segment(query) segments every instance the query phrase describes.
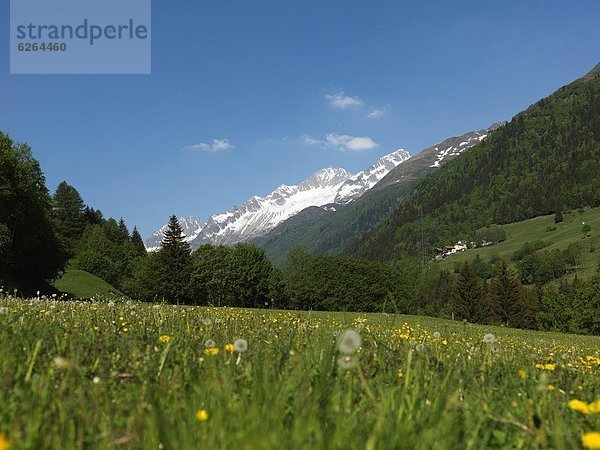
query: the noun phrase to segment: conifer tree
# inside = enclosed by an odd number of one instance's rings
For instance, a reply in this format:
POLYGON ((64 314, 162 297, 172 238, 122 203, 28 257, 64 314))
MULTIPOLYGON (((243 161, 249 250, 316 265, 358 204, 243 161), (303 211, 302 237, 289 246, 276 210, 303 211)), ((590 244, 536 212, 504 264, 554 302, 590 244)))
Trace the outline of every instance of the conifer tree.
POLYGON ((73 253, 76 243, 81 237, 85 228, 84 214, 84 203, 79 192, 73 187, 64 181, 59 184, 53 197, 53 207, 52 216, 54 221, 57 234, 67 249, 73 253))
POLYGON ((189 302, 188 287, 191 269, 191 252, 189 244, 185 240, 185 236, 176 216, 172 215, 169 220, 167 231, 164 233, 164 237, 157 255, 159 262, 160 274, 157 274, 161 280, 160 292, 163 297, 171 300, 177 303, 185 303, 189 302))
POLYGON ((499 266, 498 275, 492 279, 490 296, 492 300, 492 303, 497 310, 495 311, 503 324, 515 326, 519 326, 523 315, 525 312, 524 298, 520 283, 509 268, 506 260, 501 260, 499 266))
POLYGON ((136 253, 140 256, 146 256, 147 252, 142 238, 136 226, 135 225, 131 235, 131 243, 132 243, 136 253))
POLYGON ((464 319, 471 322, 480 322, 483 316, 482 312, 483 298, 484 298, 483 291, 480 281, 473 271, 469 263, 465 262, 461 267, 459 272, 459 276, 453 292, 453 312, 458 319, 464 319))
POLYGON ((104 220, 102 212, 91 207, 86 206, 83 211, 83 219, 86 224, 95 225, 99 225, 103 224, 104 220))
POLYGON ((118 223, 119 229, 119 237, 120 242, 124 242, 130 240, 130 236, 129 231, 123 218, 121 217, 118 223))
POLYGON ((122 231, 121 230, 118 223, 115 219, 111 217, 104 222, 102 226, 107 237, 111 242, 116 243, 121 242, 122 231))

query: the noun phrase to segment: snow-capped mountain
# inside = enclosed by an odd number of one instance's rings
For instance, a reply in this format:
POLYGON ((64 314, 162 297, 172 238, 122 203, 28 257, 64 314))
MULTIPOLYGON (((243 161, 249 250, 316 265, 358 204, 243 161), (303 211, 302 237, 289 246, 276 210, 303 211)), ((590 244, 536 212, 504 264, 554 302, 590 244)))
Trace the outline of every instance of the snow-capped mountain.
POLYGON ((334 202, 340 187, 353 175, 343 169, 333 168, 328 168, 320 170, 297 186, 280 185, 276 190, 264 197, 253 196, 243 204, 224 213, 213 215, 192 243, 192 248, 207 242, 215 244, 232 245, 262 235, 281 222, 310 206, 319 206, 334 202))
POLYGON ((358 198, 366 191, 371 188, 376 184, 388 173, 398 165, 410 158, 410 154, 402 148, 382 157, 373 165, 367 169, 356 174, 346 181, 339 190, 334 203, 347 203, 358 198))
MULTIPOLYGON (((186 241, 189 242, 193 241, 197 236, 200 231, 206 224, 205 220, 192 216, 187 217, 182 217, 178 219, 178 221, 186 237, 186 241)), ((153 233, 145 242, 146 248, 150 251, 157 249, 160 245, 164 237, 164 233, 167 229, 167 224, 159 230, 153 233)))
MULTIPOLYGON (((356 199, 373 186, 389 172, 411 156, 405 150, 400 149, 381 158, 369 168, 354 175, 341 168, 326 168, 318 171, 298 185, 282 185, 264 197, 254 196, 239 206, 222 213, 214 215, 205 223, 199 219, 195 224, 193 221, 185 222, 184 232, 193 249, 205 243, 220 245, 233 245, 239 242, 243 242, 265 234, 279 224, 308 207, 348 203, 356 199)), ((163 227, 152 235, 146 242, 146 246, 150 249, 158 246, 162 240, 163 227)), ((190 218, 182 218, 183 222, 190 218)))

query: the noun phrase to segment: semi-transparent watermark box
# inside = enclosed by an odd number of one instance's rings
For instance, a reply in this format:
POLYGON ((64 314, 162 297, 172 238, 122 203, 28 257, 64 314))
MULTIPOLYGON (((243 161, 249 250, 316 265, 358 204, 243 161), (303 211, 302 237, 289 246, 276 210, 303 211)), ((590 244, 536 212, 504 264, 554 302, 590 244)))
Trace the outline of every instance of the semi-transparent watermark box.
POLYGON ((10 0, 10 74, 151 74, 151 0, 10 0))

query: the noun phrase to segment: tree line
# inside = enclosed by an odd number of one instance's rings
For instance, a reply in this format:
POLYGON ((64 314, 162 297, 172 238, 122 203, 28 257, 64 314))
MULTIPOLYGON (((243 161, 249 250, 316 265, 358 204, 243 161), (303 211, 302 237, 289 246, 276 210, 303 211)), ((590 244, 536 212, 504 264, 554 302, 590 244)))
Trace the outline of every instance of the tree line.
MULTIPOLYGON (((469 262, 465 262, 452 272, 447 270, 440 271, 435 278, 424 281, 420 285, 415 313, 456 319, 475 323, 584 334, 600 334, 600 321, 597 314, 600 309, 600 264, 596 275, 589 280, 580 280, 575 273, 570 282, 564 277, 557 277, 554 283, 545 285, 540 282, 528 283, 531 280, 522 278, 528 275, 528 269, 519 268, 515 271, 504 258, 484 263, 479 257, 469 262)), ((552 256, 561 261, 564 257, 559 251, 543 255, 550 260, 552 256)), ((563 251, 570 254, 572 249, 563 251)))
POLYGON ((135 267, 131 282, 123 288, 130 295, 143 301, 161 301, 165 299, 177 303, 198 305, 228 306, 262 308, 373 311, 408 312, 410 299, 410 288, 408 280, 401 270, 381 263, 334 256, 311 256, 299 247, 292 250, 283 269, 275 267, 260 248, 251 244, 239 244, 233 247, 205 245, 191 251, 176 217, 171 216, 160 249, 150 254, 135 267))

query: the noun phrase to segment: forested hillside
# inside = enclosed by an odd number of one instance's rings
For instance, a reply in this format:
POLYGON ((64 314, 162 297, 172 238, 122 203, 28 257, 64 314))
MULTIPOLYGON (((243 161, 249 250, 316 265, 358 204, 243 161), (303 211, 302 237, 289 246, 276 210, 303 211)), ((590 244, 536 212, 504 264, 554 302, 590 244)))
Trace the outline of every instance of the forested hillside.
POLYGON ((471 239, 477 229, 493 223, 503 224, 574 208, 600 205, 600 77, 597 67, 594 71, 535 104, 513 118, 510 123, 492 133, 485 141, 424 179, 404 202, 376 229, 348 247, 347 253, 364 258, 384 260, 401 259, 409 255, 431 254, 435 246, 462 238, 471 239))

